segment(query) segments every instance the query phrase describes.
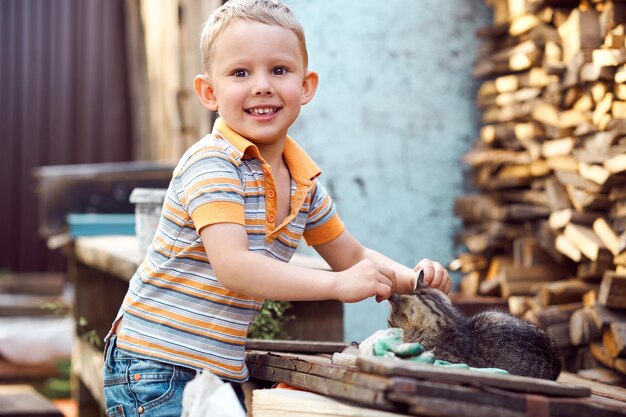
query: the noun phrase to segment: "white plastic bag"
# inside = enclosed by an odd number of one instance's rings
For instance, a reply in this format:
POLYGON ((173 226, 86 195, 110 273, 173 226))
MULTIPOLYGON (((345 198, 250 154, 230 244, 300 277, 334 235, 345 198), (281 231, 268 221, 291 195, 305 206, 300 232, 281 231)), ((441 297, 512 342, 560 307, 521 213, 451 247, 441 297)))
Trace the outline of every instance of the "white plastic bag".
POLYGON ((246 417, 246 414, 241 405, 231 385, 224 382, 208 371, 203 371, 187 384, 183 393, 183 412, 181 417, 246 417))

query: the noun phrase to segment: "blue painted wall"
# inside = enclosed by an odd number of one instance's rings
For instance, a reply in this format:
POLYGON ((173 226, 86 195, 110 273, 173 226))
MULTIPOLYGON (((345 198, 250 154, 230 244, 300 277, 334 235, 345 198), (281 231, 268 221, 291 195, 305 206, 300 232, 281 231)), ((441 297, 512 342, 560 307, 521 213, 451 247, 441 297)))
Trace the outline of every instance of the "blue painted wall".
MULTIPOLYGON (((489 23, 490 15, 482 0, 400 0, 372 1, 352 0, 328 1, 286 0, 304 26, 308 44, 310 68, 319 72, 320 82, 316 96, 304 109, 291 133, 313 157, 323 170, 322 180, 331 193, 348 228, 362 243, 412 267, 421 259, 427 257, 446 264, 455 257, 453 236, 460 224, 452 212, 453 198, 463 192, 464 168, 461 159, 477 138, 478 118, 474 103, 477 82, 470 77, 478 44, 475 34, 476 29, 489 23)), ((368 300, 360 303, 345 305, 345 341, 359 341, 385 326, 389 304, 368 300)))

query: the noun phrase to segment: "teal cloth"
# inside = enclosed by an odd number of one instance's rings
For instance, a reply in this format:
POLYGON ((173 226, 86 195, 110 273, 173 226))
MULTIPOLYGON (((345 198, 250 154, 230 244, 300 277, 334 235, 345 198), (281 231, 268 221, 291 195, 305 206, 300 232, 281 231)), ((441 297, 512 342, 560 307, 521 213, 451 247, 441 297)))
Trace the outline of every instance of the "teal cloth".
POLYGON ((429 364, 457 369, 465 369, 483 372, 501 374, 508 374, 508 371, 498 368, 479 368, 471 367, 464 363, 453 363, 435 358, 432 352, 428 351, 419 343, 403 343, 403 333, 400 328, 394 331, 387 332, 373 343, 373 355, 379 357, 395 357, 407 360, 414 363, 429 364))

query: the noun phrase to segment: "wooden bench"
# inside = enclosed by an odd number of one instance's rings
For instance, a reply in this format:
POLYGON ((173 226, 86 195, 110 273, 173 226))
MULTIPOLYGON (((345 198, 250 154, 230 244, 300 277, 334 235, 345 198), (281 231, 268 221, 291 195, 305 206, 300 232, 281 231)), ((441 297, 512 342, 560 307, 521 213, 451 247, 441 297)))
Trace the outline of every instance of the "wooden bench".
POLYGON ((3 417, 63 417, 62 412, 49 400, 29 385, 0 385, 0 416, 3 417))
POLYGON ((32 365, 16 364, 0 358, 0 384, 33 383, 40 382, 49 378, 59 377, 60 373, 56 366, 48 363, 32 365))

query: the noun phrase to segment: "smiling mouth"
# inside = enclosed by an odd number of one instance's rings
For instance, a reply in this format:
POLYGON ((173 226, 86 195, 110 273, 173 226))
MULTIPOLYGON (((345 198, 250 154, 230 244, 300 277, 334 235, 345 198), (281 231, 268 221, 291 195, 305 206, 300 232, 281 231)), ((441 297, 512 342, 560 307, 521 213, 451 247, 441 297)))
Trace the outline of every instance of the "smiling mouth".
POLYGON ((248 113, 254 115, 264 116, 271 115, 279 111, 281 109, 277 107, 263 107, 261 108, 253 108, 245 110, 248 113))

